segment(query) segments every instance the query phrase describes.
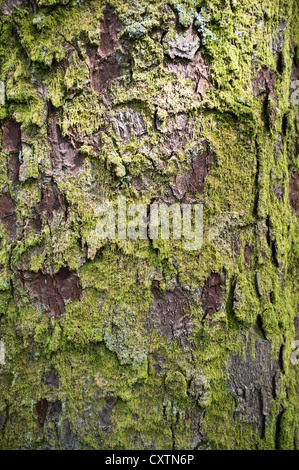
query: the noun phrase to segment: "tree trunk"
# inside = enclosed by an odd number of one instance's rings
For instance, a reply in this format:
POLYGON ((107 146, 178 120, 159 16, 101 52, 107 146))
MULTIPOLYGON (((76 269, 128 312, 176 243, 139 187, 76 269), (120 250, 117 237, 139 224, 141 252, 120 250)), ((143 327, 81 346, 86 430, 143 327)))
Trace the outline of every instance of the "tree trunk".
POLYGON ((0 83, 1 154, 0 189, 0 449, 298 449, 298 305, 298 221, 299 203, 298 126, 299 74, 298 1, 159 0, 133 1, 5 0, 1 2, 0 83), (180 214, 189 206, 203 207, 203 244, 187 250, 186 237, 129 237, 125 231, 103 238, 99 231, 102 203, 109 203, 116 217, 120 215, 120 201, 126 201, 127 209, 137 202, 150 211, 154 204, 179 207, 180 214))

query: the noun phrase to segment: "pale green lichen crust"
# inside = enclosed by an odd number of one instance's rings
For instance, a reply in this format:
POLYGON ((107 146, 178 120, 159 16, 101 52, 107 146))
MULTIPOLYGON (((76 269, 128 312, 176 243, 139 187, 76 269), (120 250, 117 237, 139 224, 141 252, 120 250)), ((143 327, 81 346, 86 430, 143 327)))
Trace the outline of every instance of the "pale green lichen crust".
POLYGON ((298 104, 295 96, 299 70, 298 3, 294 0, 137 0, 37 0, 29 2, 2 0, 0 39, 0 110, 2 146, 0 156, 0 337, 1 344, 0 383, 0 449, 298 449, 298 367, 291 362, 292 344, 298 332, 298 205, 290 181, 298 181, 298 104), (96 236, 97 208, 103 202, 116 200, 122 194, 128 201, 149 204, 154 201, 188 202, 189 198, 204 203, 204 242, 200 250, 185 251, 181 240, 101 240, 96 236), (190 195, 185 189, 192 174, 204 176, 202 185, 190 195), (201 171, 203 155, 209 163, 201 171), (242 365, 244 378, 238 375, 242 365))

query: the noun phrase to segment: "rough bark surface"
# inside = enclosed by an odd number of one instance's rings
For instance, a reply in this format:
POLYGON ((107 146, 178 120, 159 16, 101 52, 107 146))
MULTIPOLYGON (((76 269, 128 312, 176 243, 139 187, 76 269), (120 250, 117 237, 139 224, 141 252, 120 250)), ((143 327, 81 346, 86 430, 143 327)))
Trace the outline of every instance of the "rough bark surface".
POLYGON ((298 369, 293 343, 298 337, 298 232, 299 194, 298 132, 299 72, 298 3, 294 0, 212 0, 208 1, 162 0, 77 0, 0 0, 0 374, 0 449, 298 449, 298 369), (203 204, 204 223, 202 248, 188 251, 179 239, 102 240, 98 235, 99 205, 108 201, 117 204, 117 196, 126 196, 128 203, 203 204))

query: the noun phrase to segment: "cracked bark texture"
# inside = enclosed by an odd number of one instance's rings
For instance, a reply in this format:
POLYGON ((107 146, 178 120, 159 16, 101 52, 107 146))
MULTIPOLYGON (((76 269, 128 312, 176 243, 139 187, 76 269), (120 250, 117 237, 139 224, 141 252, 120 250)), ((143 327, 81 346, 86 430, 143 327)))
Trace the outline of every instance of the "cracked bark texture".
POLYGON ((298 449, 298 365, 291 361, 294 340, 298 338, 298 227, 299 195, 298 131, 299 73, 298 2, 289 0, 132 1, 66 0, 0 0, 0 136, 0 449, 298 449), (126 196, 128 203, 203 204, 204 234, 201 250, 185 251, 183 240, 102 240, 97 236, 98 206, 106 201, 117 203, 117 196, 126 196))

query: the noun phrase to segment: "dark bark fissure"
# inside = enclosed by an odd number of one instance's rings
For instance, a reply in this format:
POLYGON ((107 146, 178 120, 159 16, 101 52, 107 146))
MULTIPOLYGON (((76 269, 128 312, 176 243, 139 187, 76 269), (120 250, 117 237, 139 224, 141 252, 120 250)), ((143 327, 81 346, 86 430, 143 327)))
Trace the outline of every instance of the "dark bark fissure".
POLYGON ((283 415, 285 411, 283 408, 278 414, 276 418, 276 424, 275 441, 275 446, 276 450, 278 450, 280 449, 279 440, 281 429, 281 420, 283 415))

